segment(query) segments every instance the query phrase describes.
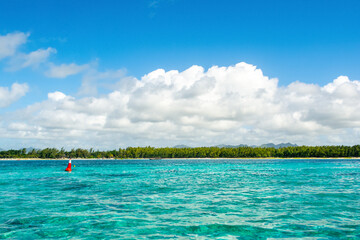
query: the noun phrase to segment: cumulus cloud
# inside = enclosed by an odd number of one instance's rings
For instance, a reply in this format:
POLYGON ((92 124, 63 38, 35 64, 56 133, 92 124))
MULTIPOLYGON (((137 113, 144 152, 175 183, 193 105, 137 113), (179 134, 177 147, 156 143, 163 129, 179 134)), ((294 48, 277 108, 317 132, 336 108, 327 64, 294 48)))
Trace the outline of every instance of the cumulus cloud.
POLYGON ((69 64, 63 64, 59 65, 51 64, 49 70, 44 74, 48 77, 55 78, 65 78, 71 75, 74 75, 79 73, 89 68, 91 66, 88 64, 80 65, 74 64, 76 63, 73 63, 69 64))
POLYGON ((233 66, 225 67, 214 66, 206 70, 200 66, 193 66, 181 72, 175 70, 169 71, 158 69, 138 79, 130 77, 123 78, 110 93, 102 96, 76 98, 60 92, 49 93, 47 101, 34 104, 8 117, 0 133, 14 136, 14 132, 23 139, 36 139, 47 144, 52 143, 56 146, 73 146, 109 148, 133 145, 171 146, 181 143, 197 146, 218 144, 222 143, 231 144, 245 143, 250 144, 289 141, 300 144, 339 144, 339 139, 343 140, 342 144, 357 144, 360 138, 360 82, 341 76, 325 86, 296 82, 284 87, 278 87, 278 79, 265 76, 262 71, 255 66, 245 63, 240 63, 233 66))
POLYGON ((13 56, 20 45, 25 44, 29 35, 28 33, 16 32, 14 33, 10 33, 6 35, 2 36, 0 34, 0 60, 7 57, 13 56))
POLYGON ((15 71, 23 68, 30 67, 37 67, 41 64, 47 62, 50 55, 57 52, 56 49, 50 47, 46 49, 39 49, 28 54, 20 53, 13 57, 9 62, 9 66, 6 70, 15 71))
POLYGON ((3 108, 8 106, 22 97, 28 92, 28 85, 25 83, 23 84, 13 83, 10 89, 7 87, 0 87, 0 108, 3 108))

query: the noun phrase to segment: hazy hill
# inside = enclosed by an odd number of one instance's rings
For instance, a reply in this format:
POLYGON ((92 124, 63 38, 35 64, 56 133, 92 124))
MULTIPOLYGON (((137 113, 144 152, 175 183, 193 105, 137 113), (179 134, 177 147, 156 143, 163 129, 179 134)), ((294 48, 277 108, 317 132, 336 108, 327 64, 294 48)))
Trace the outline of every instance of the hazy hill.
POLYGON ((172 148, 192 148, 186 145, 177 145, 172 148))
MULTIPOLYGON (((255 147, 270 148, 274 148, 276 149, 288 147, 294 147, 298 146, 298 145, 290 143, 282 143, 278 144, 270 143, 266 143, 268 144, 263 144, 258 146, 254 145, 238 144, 240 145, 230 145, 222 144, 214 146, 212 147, 225 148, 230 148, 247 147, 255 147)), ((177 145, 173 147, 176 148, 192 148, 192 147, 185 145, 177 145)))
POLYGON ((298 145, 290 143, 282 143, 278 144, 268 143, 269 144, 264 144, 259 147, 268 148, 274 148, 276 149, 290 147, 294 147, 298 146, 298 145))
POLYGON ((231 148, 246 147, 255 147, 253 146, 249 146, 244 144, 234 145, 230 145, 220 144, 222 145, 217 145, 214 147, 223 148, 231 148))

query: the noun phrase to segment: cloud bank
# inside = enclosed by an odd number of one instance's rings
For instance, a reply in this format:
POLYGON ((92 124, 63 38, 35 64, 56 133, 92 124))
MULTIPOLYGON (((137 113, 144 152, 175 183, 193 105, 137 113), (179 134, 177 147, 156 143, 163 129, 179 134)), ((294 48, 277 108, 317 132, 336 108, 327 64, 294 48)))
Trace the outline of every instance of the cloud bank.
POLYGON ((290 142, 309 145, 326 144, 357 144, 360 139, 360 82, 350 80, 345 76, 341 76, 324 86, 296 82, 284 87, 279 87, 277 78, 268 78, 256 66, 242 62, 232 66, 224 67, 214 66, 206 70, 200 66, 193 66, 181 72, 176 70, 168 71, 158 69, 138 79, 131 77, 124 77, 115 85, 117 89, 98 97, 74 97, 61 92, 49 92, 47 100, 31 105, 4 118, 0 130, 0 134, 8 139, 17 136, 33 146, 35 142, 41 147, 49 146, 113 148, 131 146, 172 146, 180 143, 195 146, 206 146, 220 144, 259 144, 269 142, 290 142))

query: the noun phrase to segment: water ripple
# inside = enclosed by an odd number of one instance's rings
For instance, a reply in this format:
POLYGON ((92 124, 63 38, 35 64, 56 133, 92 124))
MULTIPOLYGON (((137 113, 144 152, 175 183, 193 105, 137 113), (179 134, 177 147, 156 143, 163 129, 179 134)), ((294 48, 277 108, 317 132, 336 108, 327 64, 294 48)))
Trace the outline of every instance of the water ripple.
POLYGON ((87 239, 91 238, 106 239, 218 239, 360 239, 360 160, 212 160, 104 161, 74 161, 75 167, 71 173, 64 172, 65 161, 11 161, 1 162, 0 187, 0 239, 87 239))

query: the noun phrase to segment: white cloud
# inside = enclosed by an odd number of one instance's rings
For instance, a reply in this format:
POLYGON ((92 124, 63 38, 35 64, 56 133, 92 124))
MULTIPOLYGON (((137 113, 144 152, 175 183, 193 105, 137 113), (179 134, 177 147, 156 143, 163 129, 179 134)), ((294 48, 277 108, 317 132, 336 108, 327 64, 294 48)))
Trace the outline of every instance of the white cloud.
POLYGON ((16 83, 12 84, 11 89, 7 88, 9 87, 0 87, 0 108, 3 108, 8 106, 22 97, 28 92, 28 85, 24 83, 25 84, 21 84, 16 83))
MULTIPOLYGON (((265 77, 261 70, 250 64, 240 63, 234 66, 224 67, 215 66, 205 71, 201 66, 193 66, 183 72, 158 69, 138 79, 129 77, 123 79, 116 85, 117 89, 104 96, 76 98, 60 92, 49 93, 48 100, 34 104, 4 120, 4 126, 0 131, 5 136, 20 136, 24 139, 36 139, 37 143, 46 146, 70 146, 112 148, 120 146, 139 145, 172 146, 180 143, 198 146, 224 143, 229 144, 259 144, 269 142, 292 142, 300 144, 339 144, 339 139, 343 140, 342 144, 354 144, 360 141, 360 81, 352 81, 343 76, 324 86, 296 82, 284 87, 278 87, 278 79, 265 77)), ((110 74, 94 72, 93 80, 117 75, 115 71, 110 74)))
POLYGON ((74 64, 76 63, 72 63, 70 64, 64 64, 58 65, 50 64, 50 68, 49 69, 45 74, 47 77, 56 78, 65 78, 71 75, 74 75, 79 73, 89 68, 91 66, 88 64, 80 65, 74 64))
POLYGON ((27 39, 29 35, 28 33, 16 32, 14 33, 10 33, 6 35, 2 36, 0 34, 0 59, 2 59, 6 57, 10 57, 14 55, 19 46, 25 43, 26 43, 27 39))
POLYGON ((56 91, 57 92, 48 93, 48 99, 50 100, 57 101, 55 102, 60 101, 61 101, 65 99, 66 99, 67 96, 64 93, 56 91))
POLYGON ((8 58, 6 70, 11 71, 16 71, 23 68, 30 67, 38 67, 39 65, 47 62, 49 57, 52 53, 56 53, 56 49, 49 47, 46 49, 40 49, 33 51, 29 53, 25 53, 17 50, 20 46, 26 43, 30 33, 14 32, 0 37, 0 60, 4 58, 8 58))
POLYGON ((9 66, 6 70, 15 71, 23 68, 30 67, 37 67, 41 64, 47 62, 50 55, 57 52, 56 49, 50 47, 46 49, 39 49, 28 54, 20 53, 13 57, 9 62, 9 66))

